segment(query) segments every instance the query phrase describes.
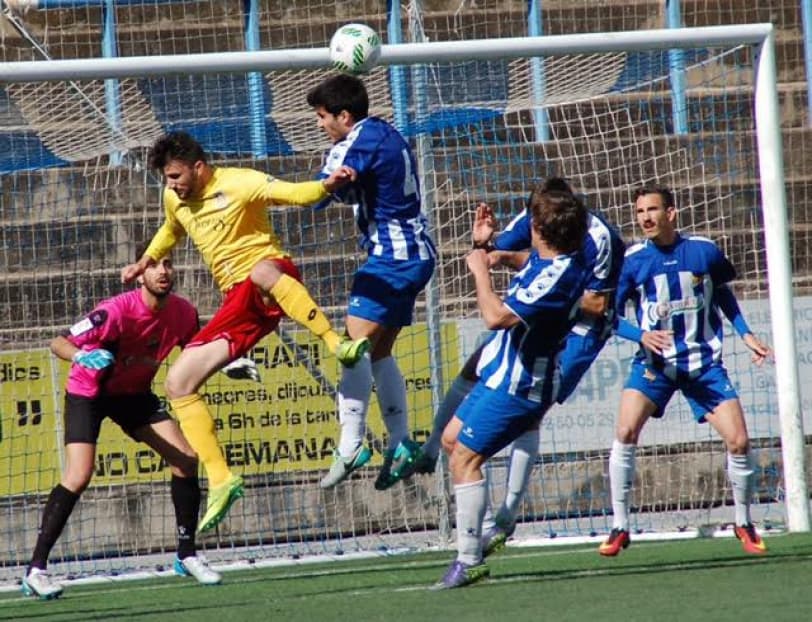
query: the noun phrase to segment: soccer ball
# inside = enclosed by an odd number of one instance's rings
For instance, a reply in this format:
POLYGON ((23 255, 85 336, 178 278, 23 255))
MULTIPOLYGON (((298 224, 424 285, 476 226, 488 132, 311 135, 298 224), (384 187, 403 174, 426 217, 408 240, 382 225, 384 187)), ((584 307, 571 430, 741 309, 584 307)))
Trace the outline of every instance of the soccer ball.
POLYGON ((373 68, 380 56, 381 48, 380 38, 374 30, 365 24, 354 23, 344 25, 337 30, 331 39, 329 48, 332 65, 337 70, 353 74, 366 73, 373 68))

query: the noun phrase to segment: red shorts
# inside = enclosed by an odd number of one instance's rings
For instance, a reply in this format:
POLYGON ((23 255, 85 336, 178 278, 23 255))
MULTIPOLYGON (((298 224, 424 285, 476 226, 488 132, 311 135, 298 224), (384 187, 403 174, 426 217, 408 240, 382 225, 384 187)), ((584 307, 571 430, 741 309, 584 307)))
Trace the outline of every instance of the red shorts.
MULTIPOLYGON (((186 347, 200 346, 221 339, 227 340, 229 344, 230 358, 234 359, 244 355, 263 337, 276 329, 280 320, 285 314, 277 304, 266 305, 257 287, 249 278, 233 286, 226 292, 222 306, 211 319, 192 339, 186 347)), ((272 260, 282 272, 301 282, 299 271, 289 258, 276 258, 272 260)))

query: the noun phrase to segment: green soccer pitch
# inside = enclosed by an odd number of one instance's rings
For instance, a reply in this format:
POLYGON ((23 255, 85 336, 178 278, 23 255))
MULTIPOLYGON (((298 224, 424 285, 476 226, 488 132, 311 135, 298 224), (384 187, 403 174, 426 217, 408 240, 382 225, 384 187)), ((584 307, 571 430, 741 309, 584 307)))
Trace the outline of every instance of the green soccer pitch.
POLYGON ((769 554, 760 558, 746 555, 734 538, 635 543, 615 559, 600 558, 594 546, 511 547, 490 559, 491 578, 479 584, 457 590, 434 592, 426 589, 441 576, 454 553, 448 552, 226 572, 223 585, 206 588, 182 578, 67 586, 61 600, 42 602, 11 593, 0 594, 0 620, 86 621, 91 620, 184 620, 228 622, 278 621, 291 622, 347 622, 416 620, 503 621, 543 620, 566 621, 656 621, 769 622, 810 620, 812 608, 812 534, 768 535, 769 554))

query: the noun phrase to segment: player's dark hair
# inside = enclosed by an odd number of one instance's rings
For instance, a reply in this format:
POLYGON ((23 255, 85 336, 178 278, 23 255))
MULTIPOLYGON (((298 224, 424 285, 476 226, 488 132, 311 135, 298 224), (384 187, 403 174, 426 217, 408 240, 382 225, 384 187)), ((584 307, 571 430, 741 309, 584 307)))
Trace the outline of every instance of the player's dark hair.
POLYGON ((554 191, 556 191, 574 194, 568 182, 563 177, 549 177, 540 184, 535 187, 527 198, 526 203, 526 207, 529 213, 535 196, 539 193, 554 191))
POLYGON ((646 185, 636 189, 633 197, 633 201, 636 202, 639 197, 651 194, 658 194, 661 196, 666 208, 675 207, 674 193, 670 189, 664 186, 652 185, 646 185))
POLYGON ((543 192, 547 192, 556 191, 574 194, 568 181, 561 177, 549 177, 542 183, 541 188, 543 192))
POLYGON ((191 165, 199 161, 206 163, 207 159, 205 151, 198 141, 189 134, 182 131, 178 131, 165 134, 157 139, 149 151, 148 162, 150 168, 161 172, 168 162, 172 160, 178 160, 191 165))
POLYGON ((588 227, 588 214, 583 202, 570 191, 555 190, 545 190, 545 183, 535 189, 531 195, 529 209, 532 219, 532 224, 534 228, 549 246, 561 253, 571 253, 580 249, 588 227))
POLYGON ((307 104, 313 108, 322 107, 330 114, 337 115, 343 110, 349 112, 356 121, 367 118, 369 109, 369 98, 365 85, 359 78, 345 74, 339 74, 326 79, 309 91, 307 95, 307 104))

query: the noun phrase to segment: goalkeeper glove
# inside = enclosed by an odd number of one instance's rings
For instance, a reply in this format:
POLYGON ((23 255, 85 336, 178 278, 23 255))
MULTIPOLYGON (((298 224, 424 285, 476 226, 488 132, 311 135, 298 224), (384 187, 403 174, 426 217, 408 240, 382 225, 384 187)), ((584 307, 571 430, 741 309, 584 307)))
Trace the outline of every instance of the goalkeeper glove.
POLYGON ((95 349, 87 351, 80 350, 75 353, 72 358, 73 362, 88 369, 97 370, 103 369, 113 364, 114 360, 114 355, 109 351, 102 349, 95 349))
POLYGON ((242 379, 260 382, 260 376, 256 364, 252 359, 246 357, 242 357, 236 359, 221 369, 222 372, 232 379, 242 379))

